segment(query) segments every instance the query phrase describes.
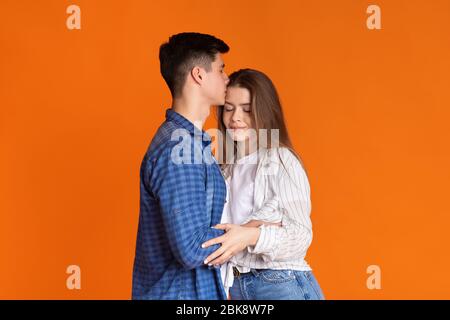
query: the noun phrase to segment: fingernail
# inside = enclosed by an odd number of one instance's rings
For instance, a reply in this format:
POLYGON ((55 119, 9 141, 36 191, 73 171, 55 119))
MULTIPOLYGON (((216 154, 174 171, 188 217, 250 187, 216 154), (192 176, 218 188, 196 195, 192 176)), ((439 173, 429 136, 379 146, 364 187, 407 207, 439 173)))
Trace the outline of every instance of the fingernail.
POLYGON ((209 262, 206 260, 204 260, 204 264, 207 264, 209 262))
POLYGON ((205 248, 205 244, 202 244, 201 247, 204 248, 205 248))

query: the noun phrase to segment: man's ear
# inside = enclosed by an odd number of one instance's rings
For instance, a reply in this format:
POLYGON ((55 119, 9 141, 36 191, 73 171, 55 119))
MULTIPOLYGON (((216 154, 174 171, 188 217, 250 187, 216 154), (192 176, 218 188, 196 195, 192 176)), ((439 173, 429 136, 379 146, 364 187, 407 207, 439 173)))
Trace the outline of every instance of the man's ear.
POLYGON ((195 82, 201 85, 204 79, 204 70, 201 68, 197 66, 195 66, 191 71, 191 75, 195 82))

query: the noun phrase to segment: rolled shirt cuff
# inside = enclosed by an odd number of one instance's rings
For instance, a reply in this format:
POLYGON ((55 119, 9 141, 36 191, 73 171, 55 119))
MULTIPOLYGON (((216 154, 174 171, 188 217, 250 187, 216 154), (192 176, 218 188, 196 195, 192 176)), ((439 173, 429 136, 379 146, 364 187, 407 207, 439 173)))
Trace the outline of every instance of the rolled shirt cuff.
POLYGON ((275 244, 274 237, 275 239, 275 230, 269 226, 262 225, 258 228, 260 228, 260 235, 258 240, 255 246, 248 246, 247 249, 249 253, 256 254, 269 254, 273 251, 275 244))

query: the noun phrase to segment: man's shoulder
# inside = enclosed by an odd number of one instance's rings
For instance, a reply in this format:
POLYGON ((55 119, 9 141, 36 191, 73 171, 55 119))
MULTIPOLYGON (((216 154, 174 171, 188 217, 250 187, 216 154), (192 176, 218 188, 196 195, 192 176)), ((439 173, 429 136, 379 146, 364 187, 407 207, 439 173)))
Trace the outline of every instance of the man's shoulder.
POLYGON ((153 138, 147 150, 143 160, 143 165, 148 169, 158 166, 166 166, 170 164, 176 165, 189 164, 197 164, 202 166, 213 161, 205 157, 209 154, 204 152, 201 141, 196 143, 195 139, 187 129, 171 121, 165 121, 158 129, 153 138))
POLYGON ((175 156, 174 162, 177 164, 213 164, 214 160, 211 151, 210 143, 205 145, 203 140, 205 138, 203 134, 196 135, 181 125, 171 121, 166 121, 159 127, 152 140, 147 150, 146 157, 148 159, 156 160, 162 157, 175 156))
POLYGON ((178 142, 177 136, 177 132, 184 130, 173 121, 164 121, 160 126, 153 137, 149 146, 146 152, 146 157, 154 159, 159 158, 165 154, 175 146, 178 142))

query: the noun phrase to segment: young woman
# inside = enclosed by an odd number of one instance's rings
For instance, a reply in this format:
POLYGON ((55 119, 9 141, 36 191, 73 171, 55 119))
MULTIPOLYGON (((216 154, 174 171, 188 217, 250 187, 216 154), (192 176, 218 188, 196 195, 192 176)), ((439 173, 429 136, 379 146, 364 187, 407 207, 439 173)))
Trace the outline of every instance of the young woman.
POLYGON ((225 288, 233 300, 279 299, 283 300, 324 299, 321 289, 305 259, 312 237, 310 190, 307 176, 299 156, 294 151, 287 130, 278 94, 271 80, 264 74, 256 70, 244 69, 231 74, 228 86, 225 105, 218 107, 219 128, 226 140, 223 149, 222 169, 227 182, 228 194, 221 225, 215 227, 227 230, 224 236, 206 242, 205 247, 219 242, 223 246, 205 261, 211 265, 221 265, 222 276, 225 288), (254 234, 255 227, 260 229, 256 241, 251 240, 254 234))

